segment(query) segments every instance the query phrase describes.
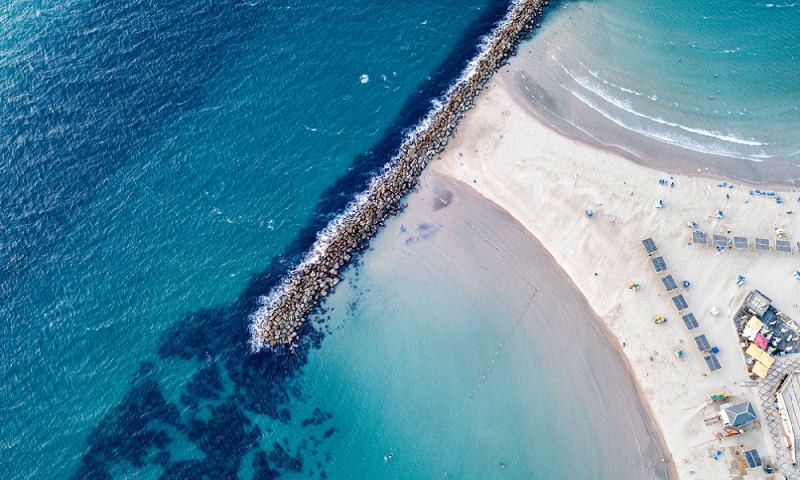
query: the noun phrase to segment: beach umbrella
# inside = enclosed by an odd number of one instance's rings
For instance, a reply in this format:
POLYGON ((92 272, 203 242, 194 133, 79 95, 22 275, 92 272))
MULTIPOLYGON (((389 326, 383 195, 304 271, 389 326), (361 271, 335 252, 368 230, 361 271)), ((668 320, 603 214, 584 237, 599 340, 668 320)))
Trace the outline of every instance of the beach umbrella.
POLYGON ((717 210, 715 214, 715 217, 719 219, 723 218, 724 215, 723 214, 722 210, 717 210))
POLYGON ((688 280, 684 280, 682 285, 683 285, 684 288, 688 288, 690 286, 690 282, 688 280))
POLYGON ((588 217, 592 217, 594 213, 595 212, 591 209, 585 211, 585 215, 588 217))

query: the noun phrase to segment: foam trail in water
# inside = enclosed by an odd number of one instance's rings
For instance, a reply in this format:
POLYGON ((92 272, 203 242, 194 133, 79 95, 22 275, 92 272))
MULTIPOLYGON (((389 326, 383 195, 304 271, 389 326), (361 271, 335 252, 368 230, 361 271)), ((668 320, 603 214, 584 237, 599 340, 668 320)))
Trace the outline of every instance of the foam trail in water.
POLYGON ((694 141, 684 136, 632 127, 604 110, 596 103, 581 93, 564 87, 569 92, 588 107, 597 112, 609 120, 621 127, 652 139, 698 152, 702 153, 743 159, 758 162, 764 161, 754 156, 743 156, 737 152, 731 151, 719 146, 716 147, 694 141))
MULTIPOLYGON (((584 76, 575 73, 568 69, 556 56, 550 56, 574 82, 587 91, 599 97, 609 104, 625 112, 661 125, 679 129, 687 132, 736 144, 748 146, 767 146, 767 143, 754 140, 746 140, 732 135, 683 125, 641 113, 633 109, 629 101, 616 98, 600 86, 584 76)), ((744 156, 740 153, 731 151, 723 148, 719 149, 711 149, 696 142, 692 142, 688 138, 680 136, 668 136, 664 133, 659 134, 652 131, 634 128, 604 110, 595 102, 590 101, 586 96, 580 94, 573 90, 561 85, 565 89, 588 106, 622 127, 668 143, 701 152, 710 153, 731 157, 759 161, 755 156, 744 156)))
MULTIPOLYGON (((264 334, 270 331, 269 324, 271 316, 286 302, 293 301, 307 304, 319 297, 318 293, 306 291, 294 292, 301 300, 292 300, 289 296, 308 272, 325 258, 332 244, 367 211, 369 202, 381 198, 379 191, 397 179, 407 148, 416 143, 418 139, 432 133, 452 132, 453 127, 442 127, 442 121, 449 119, 441 114, 459 91, 464 98, 473 88, 481 89, 488 78, 483 76, 488 72, 490 76, 496 69, 505 54, 516 46, 520 34, 532 18, 540 14, 541 0, 513 0, 503 19, 497 24, 490 35, 482 37, 478 49, 478 54, 467 64, 462 73, 450 86, 441 97, 432 101, 428 114, 412 129, 408 132, 397 153, 386 163, 382 172, 371 179, 365 191, 356 196, 347 206, 343 212, 332 220, 324 229, 317 234, 315 242, 299 263, 291 270, 267 296, 259 298, 259 307, 250 317, 251 346, 255 351, 270 345, 264 334), (480 77, 473 81, 481 67, 480 77), (512 44, 508 43, 509 38, 507 34, 511 34, 512 44)), ((455 110, 468 108, 461 97, 455 110)), ((424 154, 417 154, 423 157, 431 155, 429 150, 424 154)), ((331 276, 335 279, 337 274, 332 269, 331 276)), ((449 118, 456 122, 458 118, 449 118)))

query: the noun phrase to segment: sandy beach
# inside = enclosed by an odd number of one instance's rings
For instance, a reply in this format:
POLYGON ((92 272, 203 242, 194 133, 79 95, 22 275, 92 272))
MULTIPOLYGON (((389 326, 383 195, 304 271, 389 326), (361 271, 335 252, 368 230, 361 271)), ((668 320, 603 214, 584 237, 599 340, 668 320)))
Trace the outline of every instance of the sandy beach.
MULTIPOLYGON (((335 294, 326 299, 325 309, 333 314, 325 328, 336 332, 325 339, 325 348, 315 352, 304 377, 309 398, 324 399, 325 409, 333 412, 338 430, 333 455, 343 477, 362 478, 460 478, 478 479, 497 478, 664 479, 672 477, 666 450, 613 338, 569 279, 539 242, 501 209, 473 192, 469 186, 433 171, 426 171, 416 192, 408 197, 403 214, 390 218, 356 267, 347 271, 335 294), (393 460, 364 456, 364 452, 351 446, 362 442, 381 446, 377 450, 394 453, 393 460)), ((337 479, 337 469, 328 464, 327 472, 337 479)))
POLYGON ((741 451, 756 447, 763 457, 775 459, 776 451, 766 426, 757 387, 752 386, 731 318, 749 290, 758 289, 772 299, 774 305, 791 317, 800 320, 800 282, 792 277, 800 267, 796 242, 800 235, 799 212, 787 213, 798 206, 798 191, 777 192, 786 202, 778 205, 774 198, 749 195, 753 188, 730 179, 654 170, 555 133, 533 118, 523 92, 513 89, 518 73, 513 62, 498 74, 460 126, 456 136, 432 169, 472 187, 474 191, 503 209, 540 241, 587 299, 603 326, 612 334, 664 439, 680 478, 767 478, 761 469, 747 470, 741 451), (719 441, 713 433, 722 431, 721 423, 707 424, 719 405, 709 405, 709 395, 721 390, 754 403, 762 428, 719 441), (688 221, 696 221, 698 230, 729 235, 768 238, 774 244, 776 227, 782 229, 792 241, 794 254, 731 249, 720 253, 712 247, 692 244, 688 221), (700 327, 689 332, 684 325, 640 241, 652 237, 675 282, 690 281, 692 286, 680 289, 700 327), (721 369, 711 374, 695 344, 694 337, 704 333, 712 345, 718 347, 721 369), (666 315, 667 323, 654 325, 653 316, 666 315), (738 274, 746 278, 743 286, 734 284, 738 274), (632 281, 642 285, 636 292, 627 287, 632 281), (708 312, 715 307, 721 312, 715 317, 708 312), (683 349, 684 358, 676 358, 675 351, 683 349), (723 218, 714 217, 717 210, 723 211, 723 218), (664 208, 653 208, 660 199, 664 208), (584 213, 593 210, 591 219, 584 213))

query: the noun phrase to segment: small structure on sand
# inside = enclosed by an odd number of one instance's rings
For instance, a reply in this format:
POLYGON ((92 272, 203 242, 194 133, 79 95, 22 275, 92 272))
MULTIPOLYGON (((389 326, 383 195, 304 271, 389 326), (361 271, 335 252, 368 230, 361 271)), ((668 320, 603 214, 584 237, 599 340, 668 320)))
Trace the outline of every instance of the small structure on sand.
POLYGON ((747 295, 743 304, 743 308, 747 309, 751 313, 759 317, 763 316, 768 309, 771 303, 771 299, 770 299, 757 290, 754 290, 747 295))
POLYGON ((742 427, 757 419, 755 412, 750 402, 745 402, 734 405, 730 404, 723 404, 720 408, 720 414, 724 427, 742 427))
POLYGON ((800 427, 800 377, 796 371, 787 374, 780 382, 775 392, 775 406, 780 417, 784 433, 784 443, 790 452, 793 464, 797 464, 796 453, 797 438, 795 433, 800 427))
POLYGON ((747 295, 734 318, 737 331, 742 340, 740 344, 746 354, 745 358, 752 378, 765 379, 774 361, 773 355, 784 355, 792 353, 800 353, 800 326, 772 305, 771 299, 756 289, 747 295))

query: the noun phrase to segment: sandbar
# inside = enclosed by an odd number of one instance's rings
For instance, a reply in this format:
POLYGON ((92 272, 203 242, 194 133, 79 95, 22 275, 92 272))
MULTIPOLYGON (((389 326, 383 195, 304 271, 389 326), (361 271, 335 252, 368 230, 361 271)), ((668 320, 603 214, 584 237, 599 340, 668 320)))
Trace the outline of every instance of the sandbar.
MULTIPOLYGON (((708 395, 722 390, 760 405, 757 388, 752 386, 731 318, 747 292, 756 287, 767 295, 791 317, 800 318, 800 282, 792 277, 800 267, 795 243, 800 236, 799 212, 786 213, 799 206, 797 189, 775 193, 786 201, 779 205, 774 198, 750 194, 755 187, 730 179, 656 170, 556 133, 532 116, 523 92, 514 90, 514 76, 519 74, 513 62, 497 74, 463 121, 447 149, 429 168, 459 181, 509 213, 543 245, 586 298, 604 328, 608 329, 630 367, 641 394, 663 436, 679 478, 763 478, 763 471, 742 469, 741 448, 757 448, 765 458, 775 453, 765 425, 759 430, 719 441, 713 434, 721 428, 703 421, 714 414, 708 395), (721 253, 712 247, 691 244, 690 220, 706 233, 768 238, 774 244, 776 227, 782 229, 792 241, 795 254, 728 249, 721 253), (652 237, 676 282, 690 281, 691 287, 680 289, 700 327, 688 332, 673 304, 640 241, 652 237), (692 339, 702 333, 718 348, 721 369, 711 373, 692 339), (668 322, 656 326, 652 320, 655 315, 666 315, 668 322), (738 275, 745 277, 744 286, 735 284, 738 275), (630 282, 638 282, 639 290, 628 289, 630 282), (721 312, 715 317, 710 312, 714 306, 721 312), (676 356, 678 349, 686 352, 681 359, 676 356)), ((764 413, 757 407, 760 420, 764 413)))

